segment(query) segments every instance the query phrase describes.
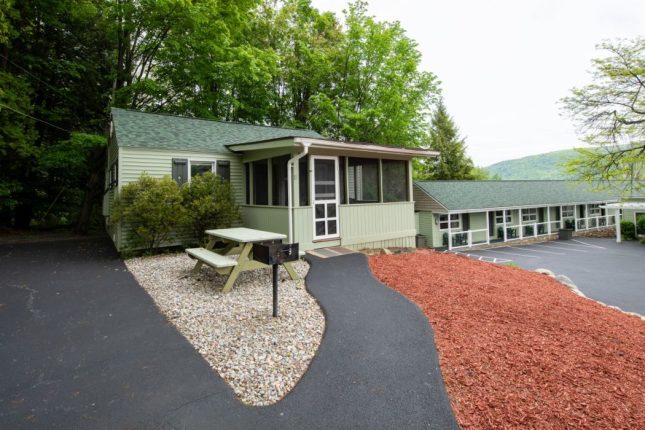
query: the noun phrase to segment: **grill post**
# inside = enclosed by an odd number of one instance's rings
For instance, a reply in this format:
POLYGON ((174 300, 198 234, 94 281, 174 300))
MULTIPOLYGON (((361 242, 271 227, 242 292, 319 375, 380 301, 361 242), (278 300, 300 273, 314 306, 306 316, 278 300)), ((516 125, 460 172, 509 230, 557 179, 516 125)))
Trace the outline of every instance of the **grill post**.
POLYGON ((278 264, 273 264, 272 268, 273 298, 273 317, 277 317, 278 315, 278 264))

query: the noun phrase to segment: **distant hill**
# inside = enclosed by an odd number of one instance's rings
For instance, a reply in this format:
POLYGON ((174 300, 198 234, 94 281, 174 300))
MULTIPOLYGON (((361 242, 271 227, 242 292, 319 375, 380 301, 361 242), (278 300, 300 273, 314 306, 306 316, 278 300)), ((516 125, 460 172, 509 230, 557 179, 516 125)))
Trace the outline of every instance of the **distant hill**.
POLYGON ((504 180, 526 180, 555 179, 571 179, 565 172, 563 166, 566 162, 578 155, 573 149, 550 152, 516 159, 501 161, 485 168, 492 175, 498 175, 504 180))

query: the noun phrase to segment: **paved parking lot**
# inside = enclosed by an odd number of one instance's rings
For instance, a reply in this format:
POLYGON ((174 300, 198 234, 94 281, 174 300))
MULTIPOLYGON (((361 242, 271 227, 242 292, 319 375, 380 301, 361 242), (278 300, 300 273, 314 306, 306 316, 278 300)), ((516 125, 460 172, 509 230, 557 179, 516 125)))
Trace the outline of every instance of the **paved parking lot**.
POLYGON ((502 263, 511 261, 526 269, 546 268, 560 275, 567 275, 585 295, 608 304, 617 306, 626 311, 630 311, 645 315, 645 247, 636 241, 617 243, 612 239, 603 239, 578 237, 567 241, 552 241, 528 245, 510 245, 493 249, 461 252, 475 258, 502 263))

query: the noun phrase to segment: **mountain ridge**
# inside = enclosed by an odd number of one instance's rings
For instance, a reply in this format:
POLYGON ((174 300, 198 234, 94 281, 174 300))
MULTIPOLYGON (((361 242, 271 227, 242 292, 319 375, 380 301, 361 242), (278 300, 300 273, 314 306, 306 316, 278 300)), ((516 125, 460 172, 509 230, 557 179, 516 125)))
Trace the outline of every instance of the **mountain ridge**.
POLYGON ((573 149, 566 149, 527 156, 519 158, 501 161, 490 165, 484 168, 492 175, 497 175, 503 180, 543 180, 547 179, 558 180, 569 180, 573 178, 567 174, 564 168, 565 163, 577 157, 578 153, 573 149))

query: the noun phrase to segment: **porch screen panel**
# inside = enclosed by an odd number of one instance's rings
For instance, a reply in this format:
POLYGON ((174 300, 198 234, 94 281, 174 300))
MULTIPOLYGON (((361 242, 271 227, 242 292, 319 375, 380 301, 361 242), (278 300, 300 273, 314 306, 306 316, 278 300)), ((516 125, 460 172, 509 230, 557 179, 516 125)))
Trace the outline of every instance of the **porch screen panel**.
POLYGON ((309 182, 308 184, 309 176, 309 155, 300 159, 298 167, 299 185, 299 194, 300 206, 309 206, 309 182))
POLYGON ((407 162, 399 160, 382 160, 383 178, 383 202, 395 202, 408 201, 407 168, 407 162))
POLYGON ((347 180, 348 182, 348 196, 350 204, 371 203, 379 203, 379 184, 378 159, 356 158, 349 157, 348 162, 347 180))
POLYGON ((258 205, 268 205, 268 163, 266 159, 261 161, 256 161, 252 163, 253 177, 253 204, 258 205))
POLYGON ((289 159, 289 156, 284 156, 280 157, 272 158, 272 204, 278 206, 287 206, 287 163, 289 159))
POLYGON ((336 199, 335 163, 334 160, 322 160, 316 159, 316 163, 314 185, 314 189, 315 195, 314 200, 332 200, 336 199))

